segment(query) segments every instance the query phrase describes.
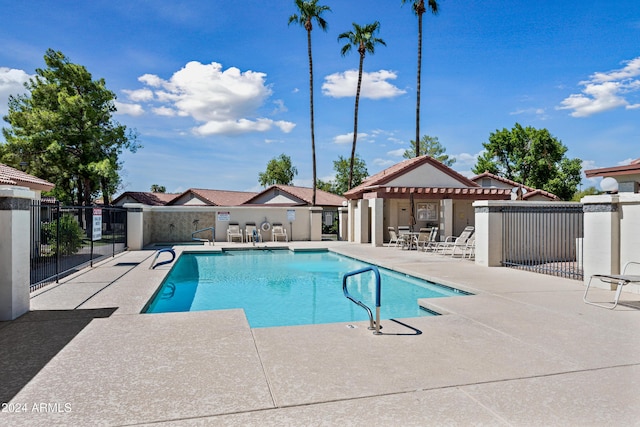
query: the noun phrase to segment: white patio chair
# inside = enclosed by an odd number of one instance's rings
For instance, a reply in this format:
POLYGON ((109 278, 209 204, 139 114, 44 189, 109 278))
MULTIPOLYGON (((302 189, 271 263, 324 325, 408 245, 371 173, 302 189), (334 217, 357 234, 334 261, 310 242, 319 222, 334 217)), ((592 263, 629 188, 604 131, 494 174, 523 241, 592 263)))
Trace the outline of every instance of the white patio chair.
POLYGON ((591 276, 584 293, 583 297, 583 301, 588 304, 613 310, 618 304, 621 293, 624 286, 630 283, 640 283, 640 275, 631 275, 627 274, 628 266, 633 265, 640 266, 639 262, 629 261, 624 266, 621 275, 596 274, 591 276), (603 304, 594 302, 587 299, 587 296, 593 279, 598 279, 604 282, 616 285, 616 291, 614 301, 610 303, 603 304))
POLYGON ((288 242, 288 238, 286 229, 281 225, 273 225, 272 232, 272 239, 275 243, 275 241, 279 241, 280 237, 284 239, 284 241, 288 242))
POLYGON ((227 229, 227 240, 228 242, 232 242, 237 239, 241 244, 244 240, 242 230, 241 230, 239 225, 237 224, 229 224, 228 228, 227 229))
POLYGON ((474 226, 467 226, 460 234, 459 236, 450 236, 446 237, 444 241, 438 243, 436 247, 435 251, 443 254, 450 249, 453 253, 457 247, 462 247, 466 245, 466 243, 473 234, 475 230, 474 226))

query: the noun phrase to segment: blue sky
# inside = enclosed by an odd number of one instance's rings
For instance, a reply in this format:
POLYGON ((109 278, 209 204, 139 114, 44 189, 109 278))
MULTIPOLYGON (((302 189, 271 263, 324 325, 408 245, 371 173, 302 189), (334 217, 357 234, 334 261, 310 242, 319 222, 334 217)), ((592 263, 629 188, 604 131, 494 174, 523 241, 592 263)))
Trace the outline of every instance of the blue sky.
MULTIPOLYGON (((117 94, 117 121, 137 131, 142 150, 123 154, 123 190, 148 191, 152 184, 164 185, 170 193, 193 188, 260 191, 257 177, 269 160, 285 152, 298 169, 295 185, 312 186, 309 116, 309 81, 306 33, 302 27, 286 25, 295 8, 293 0, 184 1, 14 1, 0 0, 4 18, 0 31, 0 114, 7 114, 7 95, 23 92, 22 83, 44 65, 43 56, 48 47, 62 51, 72 62, 85 65, 95 78, 105 78, 108 88, 117 94)), ((619 165, 640 157, 640 1, 565 0, 561 1, 488 0, 480 2, 441 0, 439 16, 424 15, 421 134, 435 135, 457 161, 453 168, 467 176, 490 133, 519 124, 547 129, 568 147, 568 158, 581 158, 586 169, 619 165)), ((371 175, 398 161, 415 135, 415 98, 417 51, 417 20, 409 5, 402 6, 400 0, 328 0, 319 2, 329 6, 327 33, 316 27, 312 32, 315 96, 315 125, 318 177, 327 181, 333 176, 333 160, 350 155, 358 52, 342 57, 337 35, 352 28, 353 22, 363 25, 378 20, 381 26, 379 35, 386 43, 364 59, 365 82, 361 93, 357 148, 371 175)), ((584 186, 598 183, 584 180, 584 186)))

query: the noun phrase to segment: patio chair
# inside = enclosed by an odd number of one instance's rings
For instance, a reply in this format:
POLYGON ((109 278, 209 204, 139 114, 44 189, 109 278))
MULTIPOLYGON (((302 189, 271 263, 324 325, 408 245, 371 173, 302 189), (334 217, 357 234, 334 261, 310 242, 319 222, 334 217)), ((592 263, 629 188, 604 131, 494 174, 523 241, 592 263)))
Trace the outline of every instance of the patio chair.
POLYGON ((272 230, 272 239, 275 243, 275 241, 279 241, 280 237, 284 239, 284 241, 288 242, 288 238, 286 230, 282 225, 278 225, 274 224, 272 230))
POLYGON ((439 227, 432 227, 430 233, 428 241, 423 244, 423 249, 424 251, 435 250, 436 247, 439 242, 436 240, 438 235, 439 227))
POLYGON ((446 251, 451 250, 453 255, 453 253, 457 247, 464 247, 469 239, 473 234, 475 230, 474 226, 467 226, 460 234, 459 236, 450 236, 446 237, 444 241, 438 243, 435 249, 436 252, 440 251, 443 255, 446 251))
POLYGON ((227 240, 228 242, 232 242, 237 239, 241 244, 244 240, 242 230, 241 230, 239 225, 237 224, 229 224, 228 228, 227 229, 227 240))
POLYGON ((469 259, 475 258, 475 234, 469 238, 464 246, 458 247, 454 247, 452 252, 452 256, 455 256, 456 252, 456 249, 459 249, 461 256, 464 260, 468 255, 469 259))
POLYGON ((261 232, 260 231, 256 224, 252 222, 249 222, 245 224, 245 236, 246 242, 255 242, 253 243, 261 242, 262 240, 261 232))
POLYGON ((632 275, 626 274, 627 270, 630 265, 640 265, 640 262, 636 262, 630 261, 625 264, 621 275, 605 274, 596 274, 591 276, 584 293, 583 297, 583 301, 588 304, 609 309, 614 309, 618 304, 621 293, 624 286, 630 283, 640 283, 640 275, 632 275), (602 304, 587 300, 587 296, 593 279, 598 279, 604 282, 616 285, 614 302, 602 304))
POLYGON ((388 232, 390 236, 389 245, 390 247, 392 244, 396 247, 400 245, 400 239, 394 227, 388 227, 388 232))
POLYGON ((430 238, 431 234, 431 229, 429 228, 420 228, 419 230, 419 234, 417 235, 412 235, 413 242, 415 245, 417 249, 423 248, 424 249, 425 244, 427 244, 430 238))

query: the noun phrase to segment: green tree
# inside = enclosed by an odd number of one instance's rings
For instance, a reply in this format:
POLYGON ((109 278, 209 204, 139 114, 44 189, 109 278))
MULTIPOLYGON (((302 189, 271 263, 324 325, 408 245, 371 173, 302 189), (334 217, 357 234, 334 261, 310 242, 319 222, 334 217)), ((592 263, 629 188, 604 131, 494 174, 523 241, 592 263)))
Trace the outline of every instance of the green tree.
POLYGON ((332 162, 336 173, 335 179, 333 183, 333 193, 341 195, 350 189, 349 184, 350 175, 352 180, 352 188, 361 184, 367 177, 368 173, 365 161, 356 153, 354 160, 353 169, 351 168, 350 159, 339 156, 338 160, 332 162))
POLYGON ((591 195, 598 195, 603 193, 594 186, 590 186, 583 190, 576 192, 572 198, 572 202, 573 201, 579 202, 583 197, 591 195))
POLYGON ((84 66, 71 63, 61 52, 48 49, 44 57, 46 68, 36 70, 36 75, 25 84, 28 94, 9 97, 9 110, 4 119, 11 127, 2 129, 6 142, 0 151, 1 161, 16 167, 24 165, 24 171, 51 181, 56 185, 53 195, 66 204, 91 205, 101 191, 105 205, 109 203, 110 195, 115 192, 120 182, 119 171, 121 167, 119 156, 125 148, 135 152, 138 147, 135 133, 113 120, 115 94, 106 88, 104 79, 94 80, 84 66))
POLYGON ((267 165, 266 171, 258 174, 259 183, 263 186, 278 184, 285 185, 291 185, 293 181, 294 176, 296 176, 298 172, 296 167, 292 163, 290 157, 282 153, 281 155, 270 160, 267 165))
POLYGON ((355 101, 353 141, 350 162, 348 186, 347 190, 353 188, 353 178, 355 154, 357 138, 359 99, 361 88, 364 58, 366 53, 374 54, 376 45, 381 44, 386 46, 386 43, 381 39, 374 36, 379 32, 380 24, 377 20, 376 22, 363 26, 353 23, 353 30, 342 33, 338 36, 338 40, 346 39, 347 43, 341 48, 341 54, 344 56, 351 51, 352 47, 356 48, 359 54, 359 64, 358 77, 355 101))
POLYGON ((166 193, 166 188, 167 187, 156 184, 152 184, 150 190, 154 193, 166 193))
POLYGON ((503 129, 490 134, 489 141, 483 144, 485 151, 478 159, 472 171, 477 174, 487 171, 534 188, 542 189, 555 194, 563 200, 570 200, 576 191, 580 182, 581 166, 581 159, 569 159, 564 156, 568 148, 563 145, 561 141, 551 135, 547 129, 536 129, 532 127, 524 128, 517 122, 512 130, 503 129))
MULTIPOLYGON (((420 141, 419 148, 419 152, 426 154, 433 158, 450 167, 454 164, 456 160, 455 158, 451 158, 445 153, 446 149, 442 146, 437 137, 432 137, 425 134, 420 141)), ((411 148, 405 150, 403 157, 408 159, 416 157, 416 148, 415 141, 411 141, 411 148)))
POLYGON ((298 10, 298 14, 294 14, 290 16, 288 23, 297 23, 303 26, 307 32, 308 59, 309 63, 310 110, 310 124, 311 132, 313 188, 312 197, 312 205, 316 205, 316 159, 315 148, 314 125, 313 75, 312 47, 311 38, 311 32, 313 28, 312 21, 315 21, 322 30, 326 32, 327 23, 321 16, 323 13, 332 10, 327 6, 318 5, 316 0, 305 1, 301 0, 295 0, 295 4, 298 10))
POLYGON ((421 88, 421 73, 422 53, 423 23, 422 19, 423 15, 427 10, 427 7, 435 16, 439 11, 439 6, 437 0, 428 0, 426 6, 424 0, 402 0, 402 4, 409 2, 412 4, 412 8, 418 19, 418 50, 417 79, 416 94, 417 92, 416 111, 416 134, 414 142, 415 146, 414 152, 416 157, 420 155, 420 148, 417 142, 420 140, 420 110, 421 88))
MULTIPOLYGON (((334 170, 336 173, 334 180, 326 181, 318 180, 317 187, 322 190, 336 194, 341 195, 348 190, 348 184, 350 168, 350 159, 339 156, 338 160, 333 161, 334 170)), ((356 155, 354 160, 353 183, 354 187, 361 184, 367 177, 368 173, 365 161, 357 154, 356 155)))

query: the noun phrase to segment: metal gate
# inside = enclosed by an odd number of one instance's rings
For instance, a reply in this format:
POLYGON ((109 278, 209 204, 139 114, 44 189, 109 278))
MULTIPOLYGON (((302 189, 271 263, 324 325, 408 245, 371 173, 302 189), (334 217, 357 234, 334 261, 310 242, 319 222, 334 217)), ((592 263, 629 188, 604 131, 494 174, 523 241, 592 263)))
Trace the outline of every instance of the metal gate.
POLYGON ((33 291, 53 282, 82 268, 109 256, 114 256, 126 249, 126 224, 127 214, 125 209, 109 207, 84 207, 62 206, 58 203, 51 204, 34 201, 31 209, 30 290, 33 291), (101 231, 94 236, 94 229, 101 231))
POLYGON ((529 270, 537 272, 579 280, 583 280, 583 268, 582 245, 584 233, 583 208, 582 204, 536 205, 529 206, 502 206, 503 242, 502 262, 505 266, 529 270))

